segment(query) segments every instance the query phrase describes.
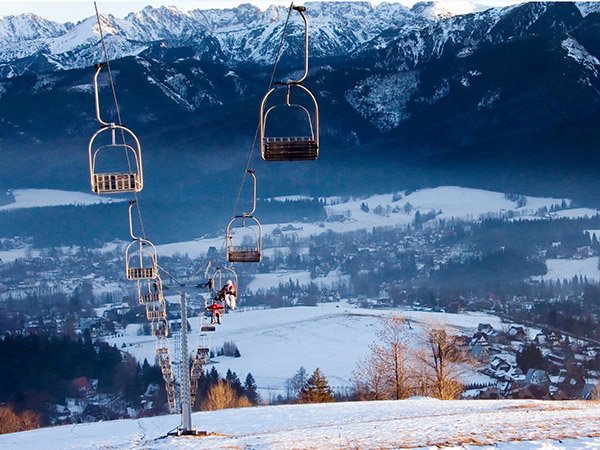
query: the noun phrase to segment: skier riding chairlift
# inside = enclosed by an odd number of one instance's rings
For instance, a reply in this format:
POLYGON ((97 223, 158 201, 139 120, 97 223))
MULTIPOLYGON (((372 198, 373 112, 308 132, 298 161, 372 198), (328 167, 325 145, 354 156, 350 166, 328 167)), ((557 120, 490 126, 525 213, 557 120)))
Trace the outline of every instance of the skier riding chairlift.
POLYGON ((236 296, 237 298, 236 288, 232 281, 233 280, 227 280, 227 282, 221 289, 218 293, 217 296, 218 299, 225 302, 225 303, 231 310, 235 310, 236 306, 236 296))
POLYGON ((211 324, 221 324, 221 311, 225 309, 224 305, 222 303, 219 299, 215 298, 210 305, 206 306, 206 309, 212 313, 211 320, 211 324))

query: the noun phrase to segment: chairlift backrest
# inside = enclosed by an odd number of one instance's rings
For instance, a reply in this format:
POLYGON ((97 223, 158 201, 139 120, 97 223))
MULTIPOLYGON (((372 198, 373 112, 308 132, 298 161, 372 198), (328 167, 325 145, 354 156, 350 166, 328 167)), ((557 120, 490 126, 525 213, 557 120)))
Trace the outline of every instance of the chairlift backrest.
POLYGON ((237 274, 233 268, 229 267, 217 267, 214 273, 212 278, 215 283, 215 289, 218 293, 224 286, 223 279, 224 272, 228 272, 228 277, 231 278, 236 292, 238 291, 238 278, 237 274))

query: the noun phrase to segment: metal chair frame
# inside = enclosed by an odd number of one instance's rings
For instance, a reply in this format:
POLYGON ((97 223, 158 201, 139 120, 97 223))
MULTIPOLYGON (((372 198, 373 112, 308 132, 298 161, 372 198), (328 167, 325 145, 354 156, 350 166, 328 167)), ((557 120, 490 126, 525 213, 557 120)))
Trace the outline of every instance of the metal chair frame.
POLYGON ((258 220, 253 216, 256 209, 257 180, 254 170, 248 169, 248 173, 253 177, 253 206, 250 212, 234 216, 227 225, 226 236, 226 254, 228 262, 260 262, 262 254, 262 226, 258 220), (233 240, 232 230, 236 228, 244 228, 251 229, 254 234, 256 245, 251 247, 241 246, 235 246, 233 240), (247 219, 255 223, 257 228, 250 228, 246 223, 247 219), (235 224, 241 221, 240 225, 235 224))
POLYGON ((166 311, 166 304, 163 302, 147 302, 146 305, 146 316, 149 321, 157 319, 166 319, 167 316, 166 311))
POLYGON ((308 22, 305 12, 305 6, 293 6, 293 9, 299 12, 304 22, 305 37, 304 66, 304 72, 300 78, 283 82, 276 82, 263 98, 260 108, 260 125, 261 155, 264 160, 280 161, 311 160, 318 159, 319 147, 319 108, 315 96, 302 84, 308 75, 309 68, 308 61, 308 22), (306 115, 310 129, 310 137, 303 136, 283 137, 270 137, 266 135, 267 121, 269 114, 275 109, 282 106, 298 108, 303 110, 306 115), (308 95, 314 108, 313 117, 305 106, 290 101, 292 88, 298 88, 308 95), (287 91, 284 105, 272 105, 265 110, 269 97, 275 92, 285 87, 287 91))
POLYGON ((134 235, 133 231, 132 208, 136 201, 129 201, 129 224, 130 234, 132 238, 132 242, 126 247, 125 255, 126 269, 126 276, 128 280, 142 280, 157 279, 159 276, 157 258, 157 250, 155 245, 147 239, 141 238, 134 235), (144 266, 145 260, 151 260, 151 266, 144 266), (138 264, 132 264, 136 257, 139 259, 138 264))
POLYGON ((157 318, 159 319, 154 319, 150 321, 151 328, 151 332, 152 336, 159 337, 168 337, 169 331, 168 320, 165 318, 157 318))
POLYGON ((138 301, 141 306, 150 302, 164 302, 163 283, 159 275, 153 280, 138 281, 137 283, 138 301), (158 289, 155 293, 153 286, 154 281, 158 284, 158 289), (144 286, 146 287, 144 290, 144 286))
POLYGON ((88 146, 90 181, 92 191, 97 194, 112 194, 119 193, 140 192, 143 188, 143 180, 142 157, 141 146, 138 138, 131 130, 121 125, 106 122, 101 118, 99 100, 98 78, 99 74, 102 69, 102 65, 98 65, 94 78, 94 86, 96 113, 96 117, 102 128, 93 135, 88 146), (110 149, 114 150, 123 149, 129 165, 131 161, 128 155, 133 156, 134 168, 133 172, 131 165, 128 172, 110 172, 100 173, 96 172, 97 157, 100 153, 110 149), (95 142, 97 138, 107 132, 111 132, 111 138, 110 144, 101 145, 96 147, 95 142), (122 132, 123 143, 117 143, 117 131, 122 132), (133 146, 126 143, 126 136, 132 139, 134 144, 133 146))

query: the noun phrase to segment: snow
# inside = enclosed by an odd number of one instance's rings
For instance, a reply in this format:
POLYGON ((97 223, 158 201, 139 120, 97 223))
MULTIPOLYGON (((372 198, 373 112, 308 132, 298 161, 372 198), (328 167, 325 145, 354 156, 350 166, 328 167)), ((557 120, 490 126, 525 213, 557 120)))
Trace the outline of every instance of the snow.
POLYGON ((283 202, 288 201, 297 201, 312 200, 312 197, 311 197, 304 195, 289 195, 287 196, 279 196, 271 198, 271 200, 283 202))
POLYGON ((107 197, 102 197, 90 194, 74 191, 69 191, 46 189, 18 189, 11 191, 16 201, 0 207, 0 211, 28 208, 73 205, 79 206, 124 201, 119 199, 114 199, 107 197))
POLYGON ((600 281, 600 271, 598 267, 599 262, 598 257, 589 257, 591 258, 577 259, 550 259, 546 260, 548 271, 546 275, 536 276, 532 277, 532 279, 541 281, 544 280, 562 281, 566 279, 570 280, 575 276, 587 277, 588 281, 600 281))
POLYGON ((572 219, 581 218, 588 218, 593 217, 600 214, 600 210, 589 208, 572 208, 574 209, 569 209, 553 212, 552 216, 559 218, 568 218, 572 219))
POLYGON ((344 275, 338 269, 330 272, 325 276, 317 277, 311 280, 310 272, 306 271, 282 271, 270 273, 262 273, 256 274, 252 282, 248 285, 247 290, 254 293, 260 290, 267 290, 270 288, 277 287, 281 284, 287 284, 290 280, 295 284, 303 286, 309 285, 311 282, 320 287, 324 287, 335 290, 342 286, 348 285, 350 280, 348 275, 344 275))
POLYGON ((586 48, 573 38, 570 37, 562 41, 561 45, 563 49, 567 51, 568 56, 572 58, 576 61, 581 64, 587 69, 597 76, 598 72, 597 67, 600 66, 600 61, 594 56, 588 52, 586 48))
POLYGON ((233 409, 193 413, 192 424, 210 434, 206 437, 166 437, 167 433, 180 425, 180 417, 175 415, 147 418, 62 426, 0 436, 0 447, 7 449, 83 450, 100 448, 123 449, 185 449, 244 448, 261 449, 284 448, 410 448, 414 449, 439 448, 470 450, 481 449, 517 450, 590 449, 600 447, 600 404, 593 402, 549 402, 525 400, 484 400, 440 401, 421 397, 400 401, 354 402, 304 405, 286 405, 233 409))
MULTIPOLYGON (((598 211, 587 208, 581 208, 558 211, 549 215, 539 215, 538 210, 545 207, 549 209, 562 203, 563 199, 547 197, 538 197, 524 196, 525 205, 521 206, 515 201, 507 199, 504 193, 454 186, 442 186, 418 190, 407 194, 403 192, 396 194, 378 194, 367 197, 343 199, 339 197, 328 197, 319 199, 325 202, 328 221, 317 223, 294 222, 274 224, 263 224, 263 234, 267 236, 272 234, 275 229, 281 230, 284 235, 306 238, 330 231, 340 233, 362 230, 370 231, 377 227, 389 227, 406 226, 413 223, 417 210, 422 215, 434 211, 438 214, 435 219, 458 219, 468 221, 475 221, 491 217, 499 218, 512 216, 516 220, 542 220, 551 217, 580 217, 595 215, 598 211), (408 202, 412 207, 411 212, 405 212, 404 207, 408 202), (368 212, 360 208, 363 203, 370 207, 368 212)), ((159 253, 170 256, 176 253, 185 254, 193 258, 203 256, 212 245, 218 249, 224 248, 224 236, 215 237, 162 245, 158 246, 159 253)), ((302 198, 295 196, 275 197, 276 200, 302 198)), ((568 205, 569 200, 564 199, 568 205)))
POLYGON ((0 251, 0 261, 5 262, 3 263, 13 262, 17 259, 22 259, 26 258, 30 253, 32 257, 39 256, 39 251, 31 249, 31 247, 21 247, 15 249, 0 251))
POLYGON ((410 117, 404 108, 418 88, 419 82, 417 71, 407 71, 390 75, 369 77, 358 84, 352 89, 345 93, 345 98, 362 117, 372 121, 380 131, 389 131, 397 127, 402 122, 410 117))
MULTIPOLYGON (((226 340, 235 342, 240 351, 241 358, 215 357, 217 371, 224 374, 229 368, 243 378, 250 371, 256 380, 261 394, 265 399, 284 393, 285 380, 291 377, 302 364, 310 373, 317 367, 321 368, 328 377, 332 386, 336 388, 343 388, 351 385, 351 375, 360 359, 368 353, 370 344, 376 340, 376 332, 380 326, 380 317, 388 315, 392 311, 401 314, 410 321, 411 329, 407 329, 409 345, 419 347, 423 334, 422 327, 426 325, 444 324, 456 332, 473 332, 480 323, 489 323, 498 330, 511 325, 502 323, 500 318, 483 313, 455 314, 393 309, 365 309, 342 302, 322 304, 316 307, 299 307, 238 311, 226 314, 216 332, 210 335, 210 347, 219 348, 226 340), (264 365, 265 351, 269 352, 269 365, 264 365)), ((125 342, 125 350, 142 362, 144 358, 154 362, 155 340, 149 336, 137 336, 138 327, 126 329, 124 337, 111 338, 106 341, 120 349, 125 342)), ((199 318, 189 318, 192 329, 190 344, 192 349, 199 339, 199 318)), ((468 372, 463 376, 466 383, 472 382, 472 377, 478 381, 479 374, 468 372)), ((170 339, 172 349, 174 342, 170 339)))

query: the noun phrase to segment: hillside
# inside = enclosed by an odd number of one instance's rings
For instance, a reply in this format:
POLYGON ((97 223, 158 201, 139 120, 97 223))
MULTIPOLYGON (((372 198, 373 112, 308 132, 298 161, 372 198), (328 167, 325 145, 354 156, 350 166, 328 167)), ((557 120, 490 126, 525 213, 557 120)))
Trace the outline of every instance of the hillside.
POLYGON ((359 402, 333 404, 273 406, 194 413, 193 426, 211 433, 209 437, 166 437, 167 433, 179 425, 179 416, 167 416, 143 419, 66 426, 0 436, 0 448, 17 450, 43 448, 48 450, 91 449, 104 448, 117 449, 186 449, 211 448, 296 449, 319 448, 341 449, 354 448, 459 448, 463 449, 490 448, 505 450, 512 449, 591 449, 600 447, 600 404, 587 402, 491 401, 440 401, 429 399, 412 399, 401 401, 359 402))
MULTIPOLYGON (((243 311, 226 314, 216 333, 210 333, 210 348, 219 349, 225 341, 234 341, 242 355, 238 358, 219 356, 213 358, 215 368, 224 375, 229 368, 243 378, 250 371, 257 382, 260 395, 266 400, 276 398, 277 394, 285 395, 285 382, 303 365, 310 373, 317 367, 321 368, 335 388, 341 390, 352 385, 351 376, 359 361, 369 353, 369 345, 376 340, 376 333, 381 327, 380 318, 394 312, 402 314, 412 323, 407 333, 409 345, 414 348, 421 346, 424 336, 423 327, 429 324, 445 325, 457 333, 473 334, 479 323, 489 323, 499 330, 503 325, 498 317, 484 313, 450 314, 406 310, 374 309, 359 308, 346 302, 321 304, 317 307, 298 307, 243 311), (265 355, 269 355, 269 364, 265 364, 265 355)), ((109 344, 128 352, 140 360, 153 361, 155 349, 155 338, 137 335, 137 325, 130 325, 126 331, 125 336, 106 339, 109 344)), ((470 369, 463 376, 465 383, 488 383, 490 378, 470 369)), ((198 341, 199 321, 197 317, 189 319, 192 330, 190 343, 192 350, 198 341)), ((171 349, 175 347, 174 340, 170 338, 171 349)), ((176 303, 178 297, 168 299, 176 303)))

